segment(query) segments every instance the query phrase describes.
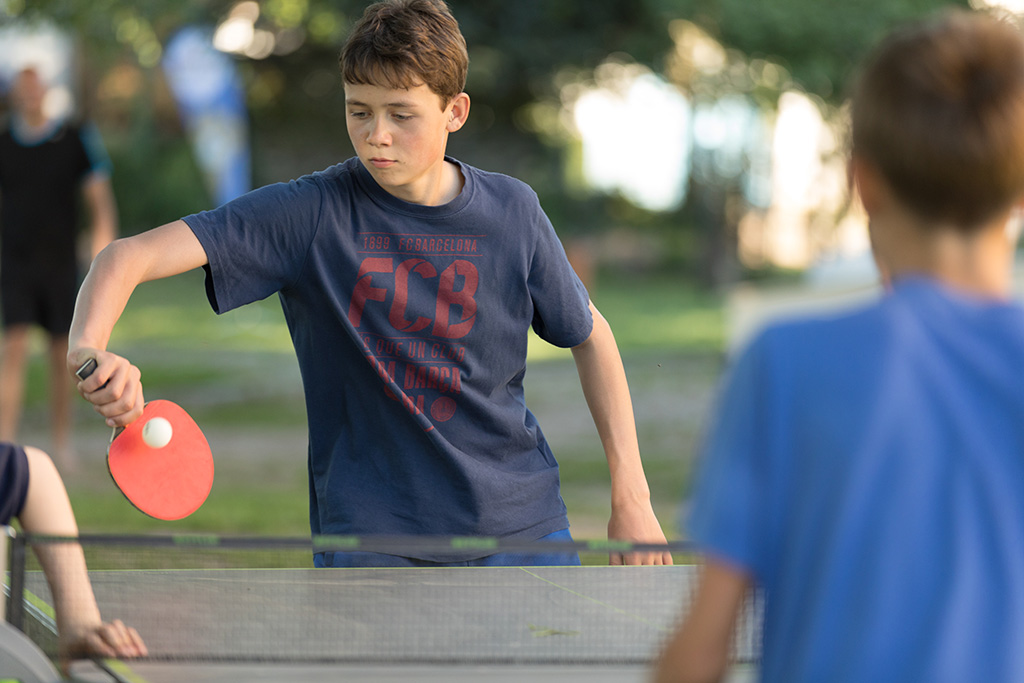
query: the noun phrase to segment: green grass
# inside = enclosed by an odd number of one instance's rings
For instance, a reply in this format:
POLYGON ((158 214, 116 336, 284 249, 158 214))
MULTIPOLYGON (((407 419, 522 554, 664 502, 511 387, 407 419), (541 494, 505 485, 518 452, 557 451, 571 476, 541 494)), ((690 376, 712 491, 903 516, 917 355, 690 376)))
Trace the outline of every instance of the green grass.
MULTIPOLYGON (((639 352, 669 350, 700 354, 717 353, 724 347, 725 324, 721 298, 699 290, 681 279, 662 276, 646 277, 608 276, 601 278, 590 294, 595 305, 610 324, 623 358, 639 352)), ((535 338, 530 348, 530 360, 568 357, 568 352, 550 346, 535 338)))
MULTIPOLYGON (((166 398, 184 403, 208 433, 217 459, 217 477, 209 500, 200 511, 180 522, 158 522, 135 511, 110 483, 102 457, 108 433, 84 402, 76 401, 80 469, 65 478, 83 533, 191 533, 304 536, 309 533, 304 408, 296 361, 276 296, 219 317, 211 311, 205 297, 202 273, 196 272, 139 287, 111 339, 110 348, 131 358, 142 369, 148 398, 166 398)), ((630 380, 641 446, 657 512, 669 537, 676 537, 675 516, 711 391, 720 369, 724 325, 721 301, 676 279, 604 276, 592 290, 593 301, 612 325, 630 380)), ((581 392, 570 353, 532 339, 526 383, 528 404, 537 415, 561 465, 563 491, 578 538, 603 537, 609 512, 607 467, 581 392)), ((43 356, 36 352, 30 370, 31 389, 26 406, 25 432, 39 435, 38 445, 46 447, 46 375, 43 356)))

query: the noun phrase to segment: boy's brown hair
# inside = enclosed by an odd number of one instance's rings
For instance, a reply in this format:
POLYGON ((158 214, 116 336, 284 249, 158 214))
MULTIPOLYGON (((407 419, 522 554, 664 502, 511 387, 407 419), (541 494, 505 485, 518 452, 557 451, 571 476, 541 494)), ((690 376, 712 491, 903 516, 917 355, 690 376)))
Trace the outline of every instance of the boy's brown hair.
POLYGON ((881 43, 867 63, 854 92, 852 111, 852 153, 877 167, 899 200, 924 220, 950 224, 967 232, 998 215, 1024 196, 1024 40, 1016 28, 983 14, 956 10, 897 32, 881 43))
POLYGON ((339 57, 341 73, 346 83, 377 85, 395 89, 404 89, 424 84, 441 97, 442 108, 464 90, 468 68, 468 55, 465 41, 456 21, 443 0, 385 0, 369 6, 354 26, 339 57))

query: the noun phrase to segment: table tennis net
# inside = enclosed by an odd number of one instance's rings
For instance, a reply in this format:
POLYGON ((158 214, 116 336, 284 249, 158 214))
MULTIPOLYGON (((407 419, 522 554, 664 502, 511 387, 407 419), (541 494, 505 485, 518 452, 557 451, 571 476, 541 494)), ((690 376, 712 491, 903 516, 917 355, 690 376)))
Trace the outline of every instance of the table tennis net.
MULTIPOLYGON (((527 664, 643 664, 652 662, 688 607, 697 573, 684 544, 669 544, 679 563, 673 566, 621 567, 599 566, 564 567, 311 569, 310 539, 234 539, 207 537, 80 537, 86 555, 93 589, 105 620, 119 618, 138 629, 153 659, 170 661, 527 664)), ((49 655, 56 653, 50 592, 22 537, 12 544, 7 580, 8 620, 20 619, 21 626, 49 655)), ((742 611, 731 651, 735 662, 756 662, 760 654, 762 599, 752 594, 742 611)), ((378 540, 378 547, 396 548, 402 539, 378 540)), ((66 539, 36 538, 33 543, 67 543, 66 539)), ((360 547, 375 547, 371 539, 360 539, 360 547)), ((574 543, 575 550, 590 550, 591 544, 574 543)), ((425 539, 406 539, 420 549, 425 539)), ((432 539, 451 548, 453 539, 432 539)))

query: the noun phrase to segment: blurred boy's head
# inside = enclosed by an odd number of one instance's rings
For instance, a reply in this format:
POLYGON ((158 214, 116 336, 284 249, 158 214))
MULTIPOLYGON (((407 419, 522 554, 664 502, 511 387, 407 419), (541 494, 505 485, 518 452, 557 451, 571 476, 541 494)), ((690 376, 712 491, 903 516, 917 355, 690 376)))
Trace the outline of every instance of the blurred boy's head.
POLYGON ((866 163, 882 178, 895 198, 920 220, 969 232, 1007 211, 1024 196, 1024 40, 1016 28, 979 13, 951 12, 930 21, 919 23, 888 36, 867 61, 854 94, 852 113, 852 153, 855 163, 866 163))
POLYGON ((340 55, 341 73, 346 84, 373 85, 395 90, 406 89, 423 84, 440 97, 442 110, 456 96, 464 90, 468 68, 466 44, 456 21, 442 0, 386 0, 369 6, 354 27, 340 55))

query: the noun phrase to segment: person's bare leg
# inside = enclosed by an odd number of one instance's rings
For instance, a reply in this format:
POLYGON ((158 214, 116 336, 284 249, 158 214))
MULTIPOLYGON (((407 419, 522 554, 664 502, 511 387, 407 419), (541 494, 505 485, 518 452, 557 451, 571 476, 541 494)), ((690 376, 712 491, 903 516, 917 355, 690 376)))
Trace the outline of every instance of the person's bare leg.
POLYGON ((21 417, 24 395, 26 366, 28 353, 30 327, 26 325, 12 325, 4 330, 2 344, 0 344, 0 440, 15 441, 21 417))
POLYGON ((77 466, 77 456, 71 440, 72 426, 71 400, 73 385, 66 369, 66 361, 68 350, 68 336, 50 338, 50 400, 52 420, 53 447, 58 467, 65 472, 73 471, 77 466))

